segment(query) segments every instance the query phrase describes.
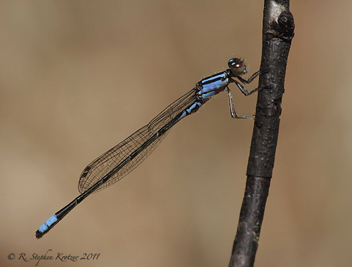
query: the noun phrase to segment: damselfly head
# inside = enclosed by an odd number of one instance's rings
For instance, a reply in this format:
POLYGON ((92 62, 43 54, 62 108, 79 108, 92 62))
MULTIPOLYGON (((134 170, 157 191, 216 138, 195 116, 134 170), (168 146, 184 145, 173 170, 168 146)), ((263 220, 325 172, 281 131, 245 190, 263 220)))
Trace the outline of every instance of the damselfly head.
POLYGON ((233 58, 229 60, 228 65, 231 70, 232 74, 236 77, 247 73, 247 69, 245 63, 244 65, 244 60, 242 60, 239 58, 233 58))

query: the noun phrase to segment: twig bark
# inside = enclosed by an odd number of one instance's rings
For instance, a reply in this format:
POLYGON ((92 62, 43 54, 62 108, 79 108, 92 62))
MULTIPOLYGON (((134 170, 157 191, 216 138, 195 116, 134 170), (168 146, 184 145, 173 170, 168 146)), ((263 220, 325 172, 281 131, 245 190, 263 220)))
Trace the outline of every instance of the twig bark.
POLYGON ((284 92, 284 84, 287 61, 292 39, 294 35, 294 22, 293 17, 289 10, 289 0, 264 0, 264 6, 262 55, 261 66, 261 74, 259 80, 259 87, 263 89, 259 90, 256 110, 256 114, 251 146, 247 172, 247 179, 237 232, 233 247, 230 263, 229 267, 252 267, 254 264, 265 207, 266 201, 268 195, 274 162, 280 121, 282 96, 284 92))

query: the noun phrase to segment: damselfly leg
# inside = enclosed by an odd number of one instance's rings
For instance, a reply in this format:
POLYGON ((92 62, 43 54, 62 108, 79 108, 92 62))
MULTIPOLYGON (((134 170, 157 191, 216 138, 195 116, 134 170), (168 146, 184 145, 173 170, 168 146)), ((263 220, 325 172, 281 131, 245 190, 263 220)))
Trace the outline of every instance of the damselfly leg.
MULTIPOLYGON (((253 114, 249 115, 237 116, 234 106, 230 89, 227 86, 225 90, 226 90, 228 94, 230 111, 232 118, 241 119, 253 119, 254 117, 254 115, 253 114)), ((259 87, 250 91, 248 90, 242 85, 237 81, 235 79, 231 78, 231 82, 235 83, 236 85, 245 96, 247 96, 259 90, 261 88, 259 87)), ((247 84, 251 83, 261 72, 260 70, 256 72, 247 80, 245 79, 240 76, 235 77, 240 80, 242 83, 247 84)))

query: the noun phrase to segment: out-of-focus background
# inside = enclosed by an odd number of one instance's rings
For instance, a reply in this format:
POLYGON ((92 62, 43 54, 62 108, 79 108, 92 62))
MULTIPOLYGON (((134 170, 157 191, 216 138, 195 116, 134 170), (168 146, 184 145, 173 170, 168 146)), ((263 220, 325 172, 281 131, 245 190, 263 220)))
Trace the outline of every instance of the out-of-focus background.
MULTIPOLYGON (((88 163, 144 125, 170 103, 189 90, 201 79, 225 69, 230 57, 245 57, 250 75, 260 66, 263 1, 0 1, 0 178, 0 238, 1 266, 36 266, 37 260, 31 260, 33 254, 53 256, 52 260, 41 260, 37 266, 227 266, 236 230, 245 183, 245 175, 253 124, 251 120, 234 120, 230 117, 226 93, 221 94, 210 101, 196 113, 176 125, 161 145, 142 165, 116 185, 86 199, 49 233, 40 240, 35 240, 35 232, 48 218, 78 195, 77 184, 80 173, 88 163), (59 262, 58 256, 79 256, 78 262, 59 262), (98 259, 82 260, 83 255, 101 253, 98 259)), ((275 166, 255 266, 301 266, 351 266, 351 194, 352 120, 351 37, 350 33, 352 3, 348 1, 292 1, 291 10, 295 18, 296 32, 289 57, 275 166)), ((245 97, 232 85, 235 105, 239 114, 252 114, 255 109, 256 96, 245 97)), ((258 83, 254 82, 248 89, 253 89, 258 83)))

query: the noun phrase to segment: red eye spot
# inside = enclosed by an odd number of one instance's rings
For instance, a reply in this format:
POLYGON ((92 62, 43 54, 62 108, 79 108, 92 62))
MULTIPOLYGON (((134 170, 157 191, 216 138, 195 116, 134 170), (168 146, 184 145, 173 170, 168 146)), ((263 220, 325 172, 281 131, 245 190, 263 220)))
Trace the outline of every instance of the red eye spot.
POLYGON ((244 66, 244 61, 239 58, 233 58, 229 60, 228 65, 231 70, 231 71, 235 77, 246 73, 247 71, 245 64, 244 66))

